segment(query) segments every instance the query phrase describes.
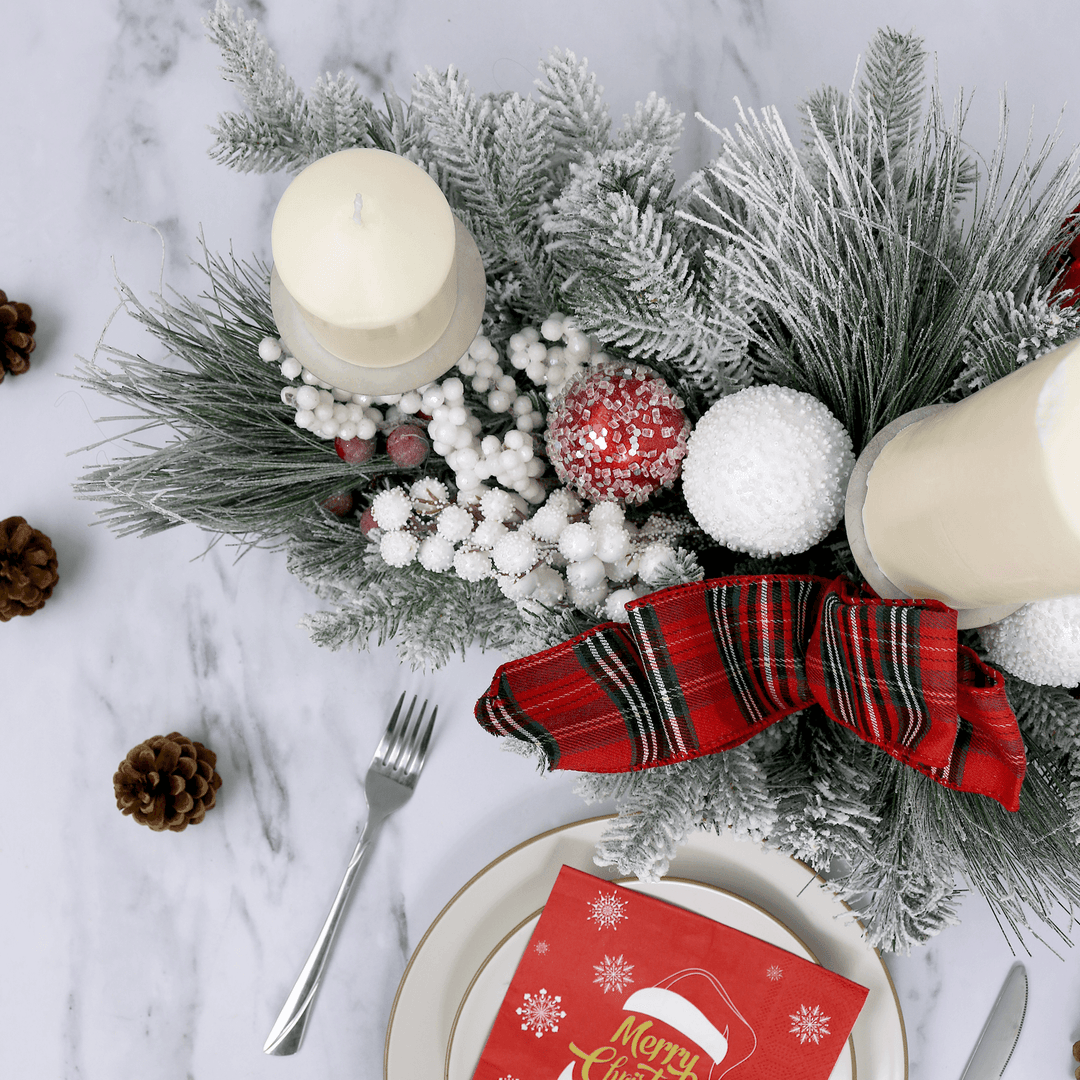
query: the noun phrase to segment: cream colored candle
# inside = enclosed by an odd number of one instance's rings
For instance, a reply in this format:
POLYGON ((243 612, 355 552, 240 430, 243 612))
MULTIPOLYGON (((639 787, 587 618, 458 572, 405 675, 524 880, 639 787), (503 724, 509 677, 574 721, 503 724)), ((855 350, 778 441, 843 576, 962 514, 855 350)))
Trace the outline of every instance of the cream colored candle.
POLYGON ((936 598, 957 609, 981 608, 1080 593, 1080 338, 1027 365, 963 401, 901 430, 883 449, 869 472, 863 518, 866 540, 875 562, 890 581, 909 596, 936 598))
POLYGON ((297 176, 283 194, 273 220, 271 241, 276 271, 316 341, 336 357, 368 367, 399 365, 427 351, 447 329, 457 301, 456 232, 454 217, 440 188, 423 169, 403 157, 376 149, 355 148, 334 153, 314 162, 297 176))

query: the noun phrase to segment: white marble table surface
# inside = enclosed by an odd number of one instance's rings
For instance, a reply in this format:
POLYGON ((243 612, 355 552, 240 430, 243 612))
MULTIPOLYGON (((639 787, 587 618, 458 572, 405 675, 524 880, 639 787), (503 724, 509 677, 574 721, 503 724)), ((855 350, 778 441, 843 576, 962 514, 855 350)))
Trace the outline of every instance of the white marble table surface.
MULTIPOLYGON (((296 622, 318 603, 286 574, 282 555, 257 551, 242 558, 189 527, 149 540, 115 539, 71 493, 82 467, 115 451, 68 455, 108 433, 96 420, 114 409, 61 377, 92 351, 115 304, 113 268, 143 296, 159 287, 161 244, 151 225, 164 237, 164 280, 180 290, 193 290, 200 228, 212 249, 268 256, 269 221, 284 178, 234 174, 208 160, 208 124, 237 102, 199 25, 206 0, 0 0, 3 167, 0 171, 0 289, 32 305, 39 328, 31 372, 0 385, 0 518, 19 514, 53 537, 62 581, 42 612, 0 626, 0 729, 3 733, 5 807, 0 824, 0 1077, 107 1079, 380 1078, 384 1030, 398 979, 422 932, 462 883, 506 848, 544 829, 591 815, 562 775, 542 777, 477 729, 470 712, 497 659, 474 654, 430 676, 399 668, 392 651, 330 654, 312 646, 296 622), (440 701, 441 731, 417 797, 388 826, 345 927, 302 1052, 292 1059, 264 1058, 260 1045, 329 899, 362 815, 361 779, 391 701, 412 686, 440 701), (218 807, 199 828, 160 837, 116 813, 110 777, 130 745, 176 728, 216 748, 225 782, 218 807)), ((300 86, 344 67, 371 93, 391 83, 404 92, 414 69, 457 63, 480 89, 529 87, 540 51, 563 44, 590 58, 617 118, 653 89, 723 125, 734 120, 734 94, 750 106, 776 102, 790 122, 797 97, 826 80, 847 87, 855 58, 880 23, 919 30, 937 53, 942 90, 978 87, 968 135, 984 151, 997 133, 997 90, 1007 82, 1021 143, 1031 107, 1038 136, 1050 131, 1075 87, 1075 8, 1062 0, 1026 7, 1010 3, 756 0, 545 0, 253 0, 251 7, 300 86)), ((981 899, 967 900, 962 923, 910 957, 888 959, 903 1004, 914 1080, 957 1077, 1012 957, 981 899)), ((1064 949, 1064 960, 1032 941, 1030 1010, 1008 1078, 1071 1077, 1070 1046, 1080 1032, 1080 956, 1064 949)), ((706 133, 691 121, 683 170, 710 151, 706 133)), ((1080 141, 1080 101, 1064 117, 1065 146, 1080 141)), ((123 341, 132 329, 120 320, 109 336, 123 341)))

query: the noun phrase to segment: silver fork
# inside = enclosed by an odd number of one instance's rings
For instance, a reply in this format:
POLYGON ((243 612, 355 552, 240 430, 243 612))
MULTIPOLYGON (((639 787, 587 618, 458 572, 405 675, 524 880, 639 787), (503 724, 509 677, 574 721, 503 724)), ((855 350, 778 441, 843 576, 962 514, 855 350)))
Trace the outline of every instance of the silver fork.
POLYGON ((365 782, 368 817, 331 908, 312 950, 263 1047, 264 1054, 289 1055, 299 1050, 328 956, 352 889, 377 834, 387 817, 406 803, 411 796, 425 761, 438 708, 433 708, 426 728, 423 723, 428 701, 423 702, 414 724, 410 725, 417 700, 415 695, 399 728, 398 723, 405 696, 404 692, 399 699, 369 768, 365 782))

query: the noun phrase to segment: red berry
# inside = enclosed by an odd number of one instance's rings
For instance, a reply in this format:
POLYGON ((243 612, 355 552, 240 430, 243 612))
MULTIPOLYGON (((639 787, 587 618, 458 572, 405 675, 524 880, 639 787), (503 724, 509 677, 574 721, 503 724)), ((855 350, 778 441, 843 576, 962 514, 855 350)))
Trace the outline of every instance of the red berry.
MULTIPOLYGON (((1080 303, 1080 236, 1078 234, 1066 248, 1062 243, 1051 248, 1050 254, 1057 255, 1057 271, 1064 270, 1053 288, 1053 296, 1070 289, 1072 296, 1065 302, 1065 306, 1074 306, 1080 303)), ((1080 214, 1080 205, 1066 219, 1062 226, 1062 230, 1073 227, 1077 214, 1080 214)))
POLYGON ((682 402, 656 374, 639 365, 611 363, 573 380, 549 415, 546 437, 547 454, 560 480, 593 501, 615 498, 630 504, 642 503, 659 487, 670 484, 680 472, 691 424, 682 411, 682 402))
POLYGON ((379 528, 378 524, 375 519, 369 506, 364 511, 360 520, 361 533, 365 536, 374 529, 379 528))
POLYGON ((321 504, 324 509, 333 514, 339 517, 343 517, 351 513, 354 507, 354 498, 351 492, 343 492, 331 496, 321 504))
POLYGON ((430 449, 430 443, 422 429, 415 425, 405 424, 394 429, 387 438, 387 452, 394 464, 400 467, 418 467, 426 458, 430 449))
POLYGON ((355 437, 345 441, 340 438, 335 438, 334 443, 335 451, 341 459, 350 464, 360 464, 369 461, 375 452, 376 444, 375 438, 365 440, 355 437))

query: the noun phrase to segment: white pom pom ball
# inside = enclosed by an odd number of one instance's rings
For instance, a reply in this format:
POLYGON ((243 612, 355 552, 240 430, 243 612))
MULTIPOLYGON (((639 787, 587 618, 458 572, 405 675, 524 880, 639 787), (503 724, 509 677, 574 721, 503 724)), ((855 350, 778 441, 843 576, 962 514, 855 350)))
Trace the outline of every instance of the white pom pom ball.
POLYGON ((638 575, 646 583, 653 584, 664 571, 675 567, 676 554, 673 548, 666 543, 657 541, 647 545, 638 554, 638 575))
POLYGON ((453 543, 463 540, 472 532, 474 521, 472 514, 464 507, 459 505, 451 505, 442 510, 438 515, 437 528, 438 534, 453 543))
POLYGON ((421 565, 427 570, 440 573, 448 571, 452 567, 455 553, 453 543, 443 537, 437 535, 426 537, 420 545, 417 558, 421 565))
POLYGON ((276 362, 282 355, 282 349, 278 340, 268 336, 261 339, 258 348, 258 353, 261 359, 266 362, 276 362))
POLYGON ((455 554, 453 562, 454 568, 458 575, 467 581, 478 581, 492 576, 493 571, 490 557, 483 552, 475 551, 459 551, 455 554))
POLYGON ((413 483, 409 490, 409 495, 414 509, 419 513, 428 515, 437 511, 439 504, 444 504, 448 499, 448 490, 445 484, 432 477, 425 477, 413 483))
POLYGON ((980 629, 979 634, 991 662, 1011 674, 1032 683, 1072 687, 1080 685, 1080 596, 1074 595, 1029 603, 998 623, 980 629))
POLYGON ((566 589, 566 582, 562 575, 552 567, 542 563, 533 572, 532 576, 535 580, 535 588, 532 597, 544 605, 553 606, 563 599, 566 589))
POLYGON ((577 562, 586 560, 593 556, 596 550, 596 531, 587 522, 578 522, 567 525, 558 538, 558 547, 560 552, 569 562, 577 562))
POLYGON ((630 588, 617 590, 609 594, 605 602, 605 614, 610 621, 629 622, 629 616, 624 605, 637 598, 636 593, 630 588))
POLYGON ((537 549, 535 541, 530 537, 517 532, 509 532, 497 540, 494 546, 492 555, 494 563, 498 570, 506 574, 523 574, 532 570, 537 561, 537 549))
POLYGON ((847 482, 855 461, 849 434, 822 403, 809 394, 778 386, 752 387, 717 401, 700 420, 691 434, 682 472, 684 494, 689 510, 704 531, 725 546, 757 556, 787 555, 805 551, 825 537, 843 516, 847 482))
POLYGON ((581 590, 590 590, 604 583, 606 579, 604 563, 594 555, 584 560, 570 562, 566 568, 566 578, 571 587, 581 590))
POLYGON ((372 515, 380 528, 391 530, 400 529, 407 523, 412 511, 412 502, 405 490, 400 488, 395 488, 378 493, 373 500, 371 506, 372 515))
POLYGON ((419 546, 415 537, 405 531, 394 530, 383 533, 380 542, 380 554, 389 566, 402 567, 408 565, 414 560, 419 546))
POLYGON ((518 507, 511 493, 504 490, 493 488, 484 492, 480 500, 480 507, 485 519, 495 521, 504 521, 510 517, 518 507))
POLYGON ((567 511, 549 501, 538 508, 529 520, 533 532, 538 538, 551 542, 556 541, 568 523, 567 511))
POLYGON ((629 551, 630 545, 630 536, 621 524, 603 524, 596 528, 596 555, 605 562, 613 562, 619 559, 629 551))

